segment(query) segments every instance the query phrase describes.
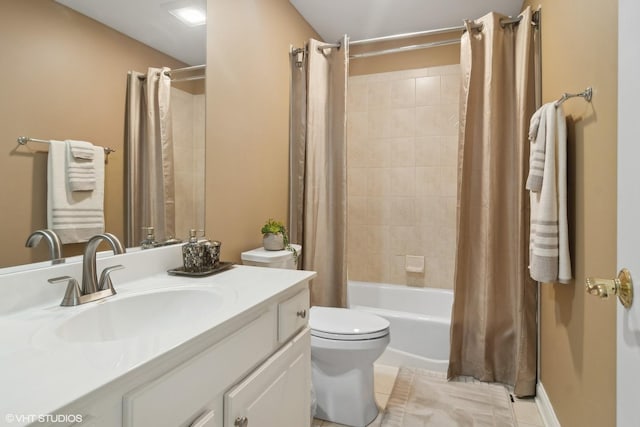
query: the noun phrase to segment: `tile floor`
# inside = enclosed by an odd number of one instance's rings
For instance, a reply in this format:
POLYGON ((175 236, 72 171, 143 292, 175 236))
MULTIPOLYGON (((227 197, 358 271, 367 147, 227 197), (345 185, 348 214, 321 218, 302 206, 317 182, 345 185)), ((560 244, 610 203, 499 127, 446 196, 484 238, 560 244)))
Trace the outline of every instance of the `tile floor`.
MULTIPOLYGON (((374 371, 375 373, 375 391, 376 401, 379 407, 383 409, 385 408, 392 390, 398 372, 398 368, 384 365, 375 365, 374 371)), ((514 398, 513 406, 517 427, 545 427, 544 423, 539 413, 536 405, 534 399, 522 399, 514 398)), ((341 427, 343 425, 317 419, 315 419, 311 427, 341 427)), ((381 415, 368 426, 375 427, 379 426, 381 419, 381 415)))

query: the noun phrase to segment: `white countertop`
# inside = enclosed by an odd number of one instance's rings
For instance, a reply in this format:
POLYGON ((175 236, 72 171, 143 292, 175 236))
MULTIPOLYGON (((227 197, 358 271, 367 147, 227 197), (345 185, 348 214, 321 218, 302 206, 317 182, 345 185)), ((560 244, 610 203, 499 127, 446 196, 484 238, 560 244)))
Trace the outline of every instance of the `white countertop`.
MULTIPOLYGON (((59 303, 64 292, 64 284, 55 290, 56 300, 33 301, 33 306, 26 308, 24 302, 7 301, 4 311, 0 308, 0 424, 6 423, 6 414, 49 414, 104 386, 177 347, 225 329, 225 322, 275 298, 280 294, 315 276, 314 272, 235 266, 225 272, 202 278, 193 278, 167 275, 166 269, 174 266, 178 248, 164 249, 164 261, 155 262, 150 250, 142 255, 123 255, 105 260, 98 268, 118 263, 124 264, 127 268, 113 273, 113 283, 118 294, 100 301, 73 307, 60 307, 59 303), (163 290, 168 291, 187 288, 211 291, 223 300, 220 305, 196 319, 189 318, 168 327, 164 326, 161 333, 152 333, 120 340, 76 343, 66 341, 55 332, 60 324, 97 304, 108 304, 116 300, 163 290), (149 265, 148 270, 154 270, 141 279, 145 267, 140 265, 149 265), (126 274, 117 275, 130 269, 129 281, 126 274)), ((25 275, 18 275, 13 278, 0 277, 0 298, 16 299, 20 284, 14 283, 25 279, 25 275)), ((34 295, 40 285, 50 295, 49 283, 38 283, 34 289, 25 289, 25 294, 34 295)), ((44 274, 53 277, 59 272, 53 268, 44 274)), ((77 271, 79 266, 67 266, 66 270, 77 271)), ((41 282, 42 275, 35 274, 35 278, 41 282)), ((21 424, 13 421, 12 426, 21 424)))

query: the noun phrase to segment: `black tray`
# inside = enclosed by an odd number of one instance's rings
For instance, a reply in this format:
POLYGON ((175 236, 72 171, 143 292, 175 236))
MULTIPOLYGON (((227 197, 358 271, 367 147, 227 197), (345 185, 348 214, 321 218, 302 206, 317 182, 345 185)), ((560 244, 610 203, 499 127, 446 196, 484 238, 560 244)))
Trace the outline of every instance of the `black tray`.
POLYGON ((185 271, 183 266, 168 270, 167 273, 171 275, 183 276, 190 277, 204 277, 212 275, 226 270, 235 264, 232 262, 220 262, 218 266, 210 270, 199 272, 191 272, 185 271))

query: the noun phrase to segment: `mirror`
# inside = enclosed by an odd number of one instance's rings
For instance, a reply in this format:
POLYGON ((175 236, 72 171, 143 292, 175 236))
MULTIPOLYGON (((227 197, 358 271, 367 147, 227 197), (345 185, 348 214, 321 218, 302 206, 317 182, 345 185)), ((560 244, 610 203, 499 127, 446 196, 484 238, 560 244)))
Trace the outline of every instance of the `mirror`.
MULTIPOLYGON (((17 137, 24 136, 45 140, 60 140, 71 139, 89 141, 96 145, 115 149, 105 165, 104 196, 105 229, 125 241, 124 167, 125 162, 124 125, 127 72, 133 70, 145 73, 148 67, 166 67, 177 69, 193 65, 152 48, 52 0, 34 2, 11 2, 0 5, 0 38, 7 41, 1 75, 3 83, 0 99, 0 131, 5 149, 0 156, 0 172, 3 178, 0 194, 2 209, 0 231, 3 241, 0 247, 0 268, 49 260, 49 251, 44 243, 33 249, 23 247, 27 238, 32 231, 47 227, 47 144, 30 142, 23 146, 17 144, 17 137)), ((202 160, 204 156, 195 148, 181 145, 180 155, 192 163, 176 169, 176 175, 187 169, 191 174, 191 182, 175 192, 181 194, 196 187, 195 181, 204 183, 204 163, 200 169, 193 167, 193 162, 202 160)), ((175 88, 183 92, 182 102, 194 107, 200 101, 204 112, 204 79, 175 83, 175 88)), ((192 120, 192 111, 179 113, 193 122, 188 126, 191 133, 201 135, 203 151, 204 137, 204 121, 192 120)), ((118 1, 108 2, 83 0, 79 3, 110 8, 119 8, 131 3, 140 6, 138 2, 118 1)), ((85 244, 65 244, 63 251, 65 258, 81 254, 85 244)), ((200 30, 204 56, 204 26, 199 30, 188 30, 192 35, 200 30)), ((167 2, 148 0, 154 4, 182 4, 182 1, 167 2)), ((187 230, 176 229, 176 237, 185 236, 187 230)), ((129 12, 116 9, 116 14, 129 16, 129 12)), ((204 217, 204 202, 198 215, 204 217)), ((148 22, 158 12, 149 13, 148 22)))

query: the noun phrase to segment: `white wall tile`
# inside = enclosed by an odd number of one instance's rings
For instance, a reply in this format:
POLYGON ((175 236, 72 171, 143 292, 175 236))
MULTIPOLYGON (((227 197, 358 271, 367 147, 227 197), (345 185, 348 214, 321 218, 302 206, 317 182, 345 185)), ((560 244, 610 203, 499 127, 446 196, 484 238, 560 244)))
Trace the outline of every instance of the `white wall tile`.
POLYGON ((392 167, 397 167, 402 166, 411 167, 415 166, 415 158, 416 158, 414 138, 410 137, 406 138, 396 138, 390 140, 390 162, 392 167))
POLYGON ((413 107, 415 103, 416 92, 415 87, 415 79, 411 78, 406 79, 391 81, 390 84, 389 102, 391 107, 413 107))
POLYGON ((419 106, 432 105, 439 105, 441 101, 441 81, 440 76, 433 76, 429 77, 416 78, 415 82, 415 105, 419 106))
POLYGON ((415 166, 438 166, 442 164, 443 146, 440 137, 430 136, 428 137, 416 137, 414 145, 415 151, 415 166))
POLYGON ((368 86, 366 82, 362 81, 351 81, 350 79, 348 86, 348 94, 347 98, 348 104, 348 108, 347 106, 349 112, 366 112, 368 107, 368 86))
POLYGON ((415 168, 411 167, 399 167, 390 169, 390 195, 395 196, 406 196, 411 197, 415 196, 415 168))
POLYGON ((349 238, 348 266, 350 279, 394 283, 416 286, 452 287, 455 248, 458 113, 460 69, 457 65, 350 77, 348 147, 349 238), (408 254, 425 256, 426 274, 407 273, 404 268, 404 257, 408 254))

